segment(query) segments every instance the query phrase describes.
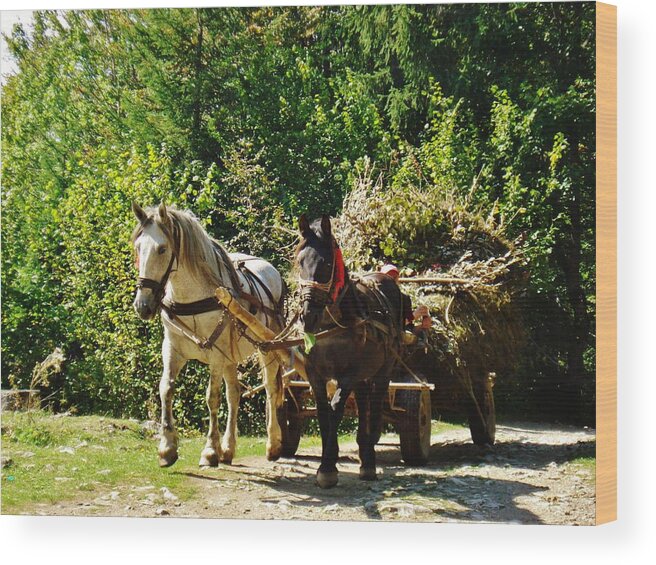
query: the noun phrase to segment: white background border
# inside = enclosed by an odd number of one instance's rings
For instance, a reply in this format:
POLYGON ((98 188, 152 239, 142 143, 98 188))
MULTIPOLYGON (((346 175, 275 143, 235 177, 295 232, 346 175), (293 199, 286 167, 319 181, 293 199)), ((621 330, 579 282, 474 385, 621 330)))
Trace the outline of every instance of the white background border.
MULTIPOLYGON (((656 293, 654 265, 656 261, 655 145, 656 61, 653 1, 647 0, 614 0, 618 8, 619 174, 618 178, 619 334, 619 521, 598 528, 588 527, 364 523, 232 521, 217 520, 0 517, 0 555, 5 563, 94 563, 138 562, 193 563, 237 561, 267 564, 370 563, 375 560, 404 565, 414 560, 430 563, 540 564, 569 563, 638 563, 646 561, 644 555, 656 556, 656 521, 654 517, 656 470, 654 462, 656 379, 653 360, 656 347, 654 297, 656 293)), ((32 1, 2 0, 2 10, 102 7, 218 6, 227 2, 209 1, 88 0, 32 1)), ((244 0, 231 3, 242 6, 263 4, 244 0)))

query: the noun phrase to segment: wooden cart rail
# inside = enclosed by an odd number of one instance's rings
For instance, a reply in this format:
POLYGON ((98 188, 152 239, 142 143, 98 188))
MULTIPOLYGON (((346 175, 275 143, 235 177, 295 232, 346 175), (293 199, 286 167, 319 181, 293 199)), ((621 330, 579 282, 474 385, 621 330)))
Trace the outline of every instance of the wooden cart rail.
MULTIPOLYGON (((432 391, 436 388, 434 384, 426 382, 418 382, 412 383, 391 381, 389 385, 389 391, 404 390, 427 390, 432 391)), ((310 385, 308 381, 302 380, 288 380, 287 382, 283 381, 286 388, 304 388, 309 389, 310 385)), ((265 389, 265 384, 261 384, 255 387, 250 387, 242 394, 242 398, 251 398, 265 389)))

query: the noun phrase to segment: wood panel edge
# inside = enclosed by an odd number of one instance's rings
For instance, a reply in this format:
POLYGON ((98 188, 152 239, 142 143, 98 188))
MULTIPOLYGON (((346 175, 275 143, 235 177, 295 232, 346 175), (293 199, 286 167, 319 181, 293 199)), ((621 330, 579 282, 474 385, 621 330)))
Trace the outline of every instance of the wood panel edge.
POLYGON ((617 519, 617 10, 616 6, 597 2, 596 7, 596 258, 597 279, 596 300, 596 524, 603 524, 617 519))

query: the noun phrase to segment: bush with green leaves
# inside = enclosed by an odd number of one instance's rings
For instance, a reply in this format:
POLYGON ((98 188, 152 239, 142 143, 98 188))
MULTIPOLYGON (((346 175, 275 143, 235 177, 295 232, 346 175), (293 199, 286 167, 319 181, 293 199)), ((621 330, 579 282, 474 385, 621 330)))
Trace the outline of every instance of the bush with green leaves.
MULTIPOLYGON (((261 254, 287 273, 299 213, 338 215, 359 174, 358 164, 369 158, 391 191, 379 238, 357 260, 371 267, 384 258, 394 258, 415 269, 446 261, 443 250, 425 254, 427 242, 447 246, 453 228, 438 219, 443 203, 473 217, 480 212, 503 226, 509 240, 523 236, 522 250, 531 266, 524 304, 534 346, 524 358, 523 386, 537 398, 556 389, 578 397, 576 405, 555 400, 545 413, 554 415, 561 404, 570 415, 594 399, 595 222, 595 8, 593 3, 519 3, 507 4, 283 7, 205 9, 35 11, 33 29, 17 25, 6 40, 19 71, 2 83, 2 386, 26 386, 35 365, 60 345, 69 361, 47 392, 58 406, 142 416, 156 414, 159 326, 138 322, 129 308, 135 279, 128 239, 131 228, 129 201, 137 197, 145 206, 161 200, 193 210, 210 233, 233 250, 261 254), (434 210, 419 205, 402 192, 409 186, 433 198, 434 210)), ((197 426, 204 417, 204 372, 191 365, 181 380, 176 413, 184 425, 197 426)))

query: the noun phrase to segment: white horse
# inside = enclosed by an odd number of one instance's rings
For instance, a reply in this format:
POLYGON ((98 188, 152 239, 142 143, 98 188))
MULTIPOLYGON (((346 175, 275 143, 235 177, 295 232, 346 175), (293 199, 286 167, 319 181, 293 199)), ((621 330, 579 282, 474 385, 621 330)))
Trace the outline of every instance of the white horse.
MULTIPOLYGON (((228 254, 220 244, 209 236, 192 213, 161 205, 157 208, 143 209, 133 202, 132 209, 139 222, 132 236, 139 275, 134 307, 141 319, 150 320, 160 311, 164 330, 162 349, 163 371, 160 383, 161 413, 161 439, 158 450, 160 467, 173 465, 178 457, 178 438, 172 414, 172 401, 175 379, 188 360, 197 360, 209 366, 210 375, 206 398, 209 414, 209 429, 206 442, 199 461, 199 466, 218 466, 219 462, 230 463, 235 454, 240 387, 237 376, 237 366, 256 350, 214 298, 217 286, 226 287, 243 306, 255 311, 255 316, 275 331, 280 331, 280 324, 273 311, 279 311, 284 289, 282 277, 272 265, 261 259, 241 254, 228 254), (218 410, 221 391, 221 378, 227 385, 228 417, 223 442, 219 442, 218 410), (235 269, 234 261, 245 264, 247 269, 235 269)), ((277 459, 281 453, 281 431, 277 418, 277 409, 282 403, 282 391, 278 376, 279 364, 274 355, 258 352, 267 396, 267 436, 266 455, 269 460, 277 459)))

